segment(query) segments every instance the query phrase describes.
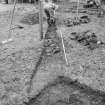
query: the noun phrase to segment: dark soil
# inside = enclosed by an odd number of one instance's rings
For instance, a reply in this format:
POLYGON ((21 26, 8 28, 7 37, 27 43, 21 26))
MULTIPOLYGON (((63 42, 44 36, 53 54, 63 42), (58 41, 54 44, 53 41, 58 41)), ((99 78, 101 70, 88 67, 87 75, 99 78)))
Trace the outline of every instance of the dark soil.
POLYGON ((45 35, 45 41, 44 46, 46 50, 46 54, 48 55, 52 55, 56 53, 60 52, 61 48, 60 47, 61 43, 60 42, 60 38, 58 36, 56 30, 57 32, 57 28, 55 24, 55 22, 53 26, 49 26, 45 35))
POLYGON ((104 100, 105 95, 105 94, 104 94, 99 91, 95 91, 88 87, 82 84, 80 84, 76 81, 73 81, 69 78, 61 76, 59 76, 59 77, 55 79, 56 80, 51 83, 50 83, 46 86, 45 87, 45 88, 41 90, 41 92, 29 101, 26 105, 104 105, 105 103, 105 98, 104 100))

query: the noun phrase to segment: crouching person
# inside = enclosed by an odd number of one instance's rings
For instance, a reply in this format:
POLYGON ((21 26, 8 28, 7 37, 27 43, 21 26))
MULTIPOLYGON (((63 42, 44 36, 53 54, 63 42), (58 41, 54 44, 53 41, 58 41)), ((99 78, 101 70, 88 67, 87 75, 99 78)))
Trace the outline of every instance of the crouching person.
POLYGON ((51 25, 55 23, 55 12, 58 7, 59 6, 51 2, 43 2, 43 6, 45 14, 46 14, 47 20, 48 25, 51 25))

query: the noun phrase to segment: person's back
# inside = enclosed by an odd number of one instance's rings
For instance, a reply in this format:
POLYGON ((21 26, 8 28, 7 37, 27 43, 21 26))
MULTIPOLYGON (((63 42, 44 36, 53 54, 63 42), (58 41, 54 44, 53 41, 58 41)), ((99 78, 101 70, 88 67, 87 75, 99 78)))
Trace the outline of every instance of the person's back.
POLYGON ((58 6, 50 1, 48 2, 43 2, 43 6, 45 13, 47 17, 47 21, 49 25, 53 23, 51 22, 54 22, 55 20, 55 11, 58 7, 58 6))
POLYGON ((99 16, 102 16, 104 14, 105 10, 105 4, 101 1, 103 0, 87 0, 87 4, 89 4, 95 6, 99 9, 99 16))

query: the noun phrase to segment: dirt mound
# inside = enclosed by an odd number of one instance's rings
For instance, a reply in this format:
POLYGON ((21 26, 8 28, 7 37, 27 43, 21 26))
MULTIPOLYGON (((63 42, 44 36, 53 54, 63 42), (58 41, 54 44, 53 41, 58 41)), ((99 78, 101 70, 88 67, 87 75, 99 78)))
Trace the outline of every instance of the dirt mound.
POLYGON ((88 87, 84 85, 82 85, 75 81, 73 81, 69 78, 61 76, 59 77, 54 81, 46 86, 45 87, 37 96, 31 99, 30 100, 27 104, 28 105, 104 105, 105 103, 104 97, 105 95, 103 94, 99 91, 95 91, 88 87))
MULTIPOLYGON (((38 13, 33 12, 31 13, 29 13, 24 16, 21 20, 20 22, 26 24, 30 25, 39 24, 39 13, 37 12, 38 13)), ((45 18, 43 18, 43 21, 45 21, 45 18)))

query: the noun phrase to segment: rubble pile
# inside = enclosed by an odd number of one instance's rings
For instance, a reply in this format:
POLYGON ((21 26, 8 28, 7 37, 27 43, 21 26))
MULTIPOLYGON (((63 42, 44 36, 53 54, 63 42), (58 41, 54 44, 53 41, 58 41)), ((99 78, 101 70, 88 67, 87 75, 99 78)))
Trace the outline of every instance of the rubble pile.
POLYGON ((88 16, 83 16, 79 18, 76 17, 72 18, 68 18, 64 20, 64 25, 68 26, 66 27, 71 27, 76 25, 85 24, 90 22, 90 20, 88 16))
POLYGON ((77 33, 75 32, 70 34, 73 36, 71 39, 76 41, 83 45, 83 46, 87 46, 90 50, 93 50, 97 48, 101 45, 105 45, 104 44, 102 41, 98 40, 98 39, 94 32, 88 31, 81 33, 77 33))

